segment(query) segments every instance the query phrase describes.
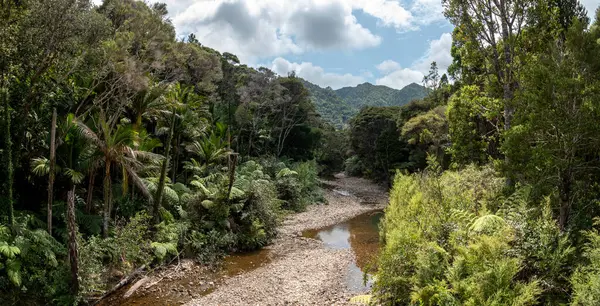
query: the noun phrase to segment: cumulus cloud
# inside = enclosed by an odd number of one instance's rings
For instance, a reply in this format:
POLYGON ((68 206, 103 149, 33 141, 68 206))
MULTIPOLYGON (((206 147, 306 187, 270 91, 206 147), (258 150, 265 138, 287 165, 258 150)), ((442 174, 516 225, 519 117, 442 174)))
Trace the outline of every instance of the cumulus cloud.
POLYGON ((356 18, 352 15, 351 8, 338 2, 327 3, 314 5, 305 5, 293 13, 283 27, 284 32, 291 36, 295 37, 298 43, 317 49, 341 48, 348 47, 360 49, 380 45, 381 38, 373 34, 357 22, 356 18))
POLYGON ((414 19, 413 14, 402 6, 399 1, 391 0, 346 0, 352 5, 354 9, 362 10, 363 12, 379 19, 379 24, 383 26, 391 26, 400 29, 414 29, 413 23, 414 19))
POLYGON ((428 49, 423 57, 415 62, 409 67, 402 68, 398 63, 392 60, 386 60, 375 67, 384 75, 376 80, 376 84, 388 86, 393 88, 400 89, 411 83, 420 83, 425 75, 429 71, 431 63, 435 61, 438 67, 440 75, 446 72, 447 68, 452 62, 452 58, 450 53, 452 42, 452 37, 450 33, 444 33, 437 39, 430 42, 428 49))
POLYGON ((424 74, 419 71, 407 68, 400 68, 376 80, 376 85, 384 85, 393 88, 397 89, 401 89, 406 86, 412 83, 420 83, 423 78, 424 74))
POLYGON ((379 45, 382 39, 360 24, 352 13, 353 6, 346 0, 305 0, 293 1, 265 0, 228 0, 196 1, 180 13, 171 16, 179 34, 195 33, 200 42, 220 50, 237 54, 242 61, 253 62, 257 59, 288 54, 296 54, 312 50, 328 50, 335 49, 342 50, 363 49, 379 45))
MULTIPOLYGON (((200 42, 221 51, 231 52, 239 56, 242 61, 254 63, 264 58, 322 50, 354 50, 374 47, 380 45, 382 38, 358 22, 352 11, 361 11, 376 18, 379 26, 393 27, 400 31, 416 30, 421 25, 438 20, 441 15, 441 6, 438 0, 410 0, 406 2, 397 0, 217 0, 147 0, 151 2, 165 2, 169 10, 169 15, 180 36, 194 33, 200 42)), ((92 0, 97 3, 102 0, 92 0)))
POLYGON ((375 67, 380 71, 380 72, 386 74, 394 71, 400 69, 400 64, 392 60, 386 60, 384 61, 375 67))
POLYGON ((280 75, 286 76, 290 72, 295 71, 296 75, 320 86, 325 87, 329 86, 335 89, 348 86, 354 86, 366 82, 363 77, 350 74, 345 74, 327 73, 321 66, 316 66, 309 62, 296 63, 287 61, 286 59, 279 57, 272 62, 271 70, 280 75))

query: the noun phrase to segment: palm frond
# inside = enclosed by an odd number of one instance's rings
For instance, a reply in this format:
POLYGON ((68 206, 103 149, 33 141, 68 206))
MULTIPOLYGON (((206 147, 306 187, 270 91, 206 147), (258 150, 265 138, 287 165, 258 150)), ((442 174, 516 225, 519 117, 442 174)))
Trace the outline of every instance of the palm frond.
POLYGON ((36 158, 32 159, 31 168, 33 169, 31 169, 34 174, 38 176, 44 176, 49 174, 50 170, 50 162, 47 158, 43 157, 39 157, 41 158, 36 158))
POLYGON ((95 132, 84 123, 80 121, 77 119, 73 119, 73 123, 74 123, 76 128, 80 135, 100 148, 105 148, 105 144, 98 136, 95 132))
POLYGON ((153 201, 153 197, 151 193, 149 191, 147 186, 144 182, 132 168, 127 165, 123 165, 123 167, 129 176, 131 180, 136 186, 140 191, 148 200, 151 204, 153 201))
POLYGON ((85 177, 85 175, 84 174, 73 169, 67 168, 64 170, 64 174, 68 176, 71 181, 75 184, 78 184, 82 182, 85 177))

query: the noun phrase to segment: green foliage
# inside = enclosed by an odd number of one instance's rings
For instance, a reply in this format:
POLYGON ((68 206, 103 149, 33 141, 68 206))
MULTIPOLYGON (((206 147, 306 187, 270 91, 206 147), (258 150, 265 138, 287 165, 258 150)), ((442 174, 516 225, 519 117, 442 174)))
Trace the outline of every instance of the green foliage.
POLYGON ((329 126, 324 129, 321 141, 322 142, 315 156, 317 161, 321 168, 320 171, 320 175, 329 176, 342 171, 346 168, 344 164, 347 157, 349 146, 348 130, 335 130, 329 126))
POLYGON ((47 1, 33 0, 0 6, 0 93, 3 136, 0 142, 4 166, 0 169, 0 204, 7 204, 0 221, 8 220, 12 227, 0 228, 0 275, 1 299, 12 304, 72 304, 87 301, 90 296, 99 296, 118 276, 145 265, 154 266, 170 262, 176 256, 194 257, 204 262, 215 260, 228 252, 252 250, 265 246, 275 237, 283 206, 287 209, 302 210, 308 203, 321 202, 315 158, 320 154, 326 162, 341 164, 345 153, 335 145, 321 152, 323 129, 334 130, 320 119, 302 81, 293 74, 282 78, 266 68, 257 69, 241 64, 236 56, 203 46, 192 36, 182 41, 177 38, 166 5, 124 0, 106 0, 100 5, 68 0, 47 1), (56 167, 51 175, 49 155, 53 109, 59 114, 56 126, 56 167), (66 217, 65 194, 75 206, 75 220, 66 217), (46 214, 51 216, 53 237, 38 229, 48 226, 41 221, 46 214), (64 237, 77 237, 79 251, 65 247, 75 246, 64 237), (54 201, 52 212, 40 208, 49 202, 54 201), (155 220, 151 221, 145 212, 152 206, 155 220), (253 158, 260 160, 270 156, 272 160, 261 163, 248 161, 253 158), (47 188, 50 175, 55 178, 49 193, 47 188), (22 222, 25 210, 33 216, 22 222), (13 225, 16 216, 21 224, 13 225))
POLYGON ((406 169, 414 166, 409 160, 409 154, 408 144, 401 140, 398 125, 400 119, 401 109, 398 107, 368 107, 362 109, 358 115, 351 120, 350 140, 352 151, 357 155, 364 167, 363 174, 371 178, 384 181, 387 181, 394 171, 394 169, 406 169))
POLYGON ((540 283, 535 280, 522 281, 519 274, 523 272, 524 257, 514 255, 515 232, 518 228, 513 228, 504 217, 488 213, 499 199, 502 181, 491 169, 472 166, 458 172, 447 171, 441 174, 431 167, 429 174, 397 175, 381 230, 385 246, 379 259, 375 288, 376 297, 380 302, 392 304, 453 305, 536 305, 542 290, 540 283))
POLYGON ((11 229, 0 225, 0 284, 4 289, 0 294, 0 299, 9 303, 16 303, 24 301, 34 301, 38 299, 59 299, 68 298, 69 295, 64 266, 61 258, 66 254, 65 248, 45 231, 40 229, 33 229, 27 224, 32 222, 32 217, 26 215, 25 218, 19 218, 19 222, 11 229))
POLYGON ((594 305, 600 303, 600 235, 596 229, 586 232, 586 236, 588 240, 584 248, 583 257, 585 261, 573 274, 571 278, 571 283, 573 287, 573 291, 571 305, 594 305))
POLYGON ((361 160, 358 156, 354 155, 353 155, 345 161, 345 168, 344 170, 347 175, 356 176, 360 176, 364 173, 365 169, 365 168, 361 160))
POLYGON ((488 137, 491 131, 497 130, 501 124, 498 119, 502 110, 502 106, 499 100, 483 96, 481 96, 480 89, 475 86, 464 86, 450 98, 446 115, 448 119, 450 128, 449 134, 452 145, 450 149, 454 163, 465 164, 474 162, 485 163, 488 155, 494 154, 492 144, 496 141, 493 137, 488 137))

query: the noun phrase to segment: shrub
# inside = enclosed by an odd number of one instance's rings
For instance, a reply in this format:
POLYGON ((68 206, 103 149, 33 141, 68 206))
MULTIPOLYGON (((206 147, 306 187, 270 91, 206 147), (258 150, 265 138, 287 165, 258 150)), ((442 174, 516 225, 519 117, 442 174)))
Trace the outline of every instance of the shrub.
POLYGON ((307 204, 313 204, 317 202, 321 202, 325 201, 325 199, 321 189, 318 175, 319 173, 317 162, 313 160, 312 161, 308 161, 294 164, 292 168, 297 174, 298 180, 301 186, 301 197, 307 201, 307 204))
MULTIPOLYGON (((571 282, 573 290, 571 305, 600 305, 600 233, 596 230, 591 230, 586 232, 586 234, 588 241, 584 249, 583 257, 585 261, 573 274, 571 278, 571 282)), ((596 225, 598 225, 598 220, 596 220, 596 225)))
POLYGON ((354 155, 349 158, 345 161, 345 172, 347 175, 354 176, 360 176, 363 174, 364 170, 364 166, 362 162, 358 156, 354 155))
POLYGON ((34 302, 39 300, 73 302, 69 294, 68 272, 68 265, 63 262, 66 258, 66 249, 44 230, 40 229, 32 229, 29 225, 34 219, 30 216, 25 216, 11 229, 5 226, 0 225, 0 289, 0 299, 7 304, 26 304, 30 301, 34 302))
POLYGON ((542 290, 540 282, 522 277, 524 258, 514 246, 518 241, 517 229, 508 217, 495 210, 504 181, 489 168, 468 167, 463 170, 440 173, 438 167, 432 166, 425 173, 409 175, 397 173, 381 230, 385 245, 379 258, 377 275, 374 288, 376 300, 384 304, 447 305, 536 305, 542 290))
POLYGON ((298 173, 288 168, 284 168, 277 173, 275 180, 275 182, 278 194, 278 198, 282 200, 283 202, 282 208, 293 211, 301 211, 305 209, 307 202, 303 197, 302 189, 303 187, 301 183, 298 178, 298 173))

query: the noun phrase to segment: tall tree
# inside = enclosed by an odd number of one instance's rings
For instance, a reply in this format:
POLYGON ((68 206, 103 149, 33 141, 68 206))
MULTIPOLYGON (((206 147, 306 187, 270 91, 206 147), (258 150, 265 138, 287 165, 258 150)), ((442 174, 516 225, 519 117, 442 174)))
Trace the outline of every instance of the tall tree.
POLYGON ((48 186, 47 219, 48 232, 51 236, 52 232, 52 215, 53 197, 55 174, 55 168, 56 160, 55 156, 56 150, 56 131, 57 111, 55 106, 52 111, 51 129, 50 140, 50 158, 48 186))
POLYGON ((81 121, 77 119, 73 120, 80 132, 90 142, 95 145, 100 155, 100 159, 104 165, 104 194, 103 217, 103 235, 107 238, 110 218, 112 207, 112 174, 111 170, 113 166, 119 167, 122 171, 123 175, 124 185, 129 178, 151 202, 152 198, 147 188, 136 172, 140 166, 139 159, 156 159, 158 156, 149 152, 135 150, 132 146, 134 136, 131 127, 120 124, 114 126, 110 124, 115 120, 107 120, 106 115, 101 111, 95 120, 97 132, 81 121))
POLYGON ((516 106, 513 99, 518 86, 518 76, 522 62, 520 56, 524 53, 523 42, 523 32, 527 24, 528 11, 536 2, 532 0, 444 0, 445 15, 459 30, 454 32, 453 39, 463 42, 461 57, 464 65, 469 65, 469 60, 476 62, 476 58, 469 58, 470 54, 477 57, 482 56, 485 61, 484 69, 489 83, 498 85, 502 90, 504 126, 505 131, 510 129, 516 106))
POLYGON ((9 93, 7 89, 3 87, 0 87, 0 98, 2 99, 4 110, 4 141, 6 149, 6 154, 4 154, 6 159, 7 175, 7 183, 6 190, 7 188, 8 212, 9 224, 13 227, 15 223, 14 214, 13 183, 14 179, 14 170, 13 166, 12 155, 11 124, 11 115, 9 101, 9 93))
POLYGON ((600 154, 600 127, 597 123, 600 119, 597 103, 600 99, 599 90, 600 86, 598 53, 600 49, 595 37, 584 30, 588 25, 577 20, 566 34, 564 43, 560 43, 563 38, 559 37, 553 42, 549 43, 548 53, 542 54, 531 60, 525 67, 525 73, 522 80, 523 88, 517 99, 525 102, 515 121, 519 124, 508 135, 503 147, 513 162, 510 169, 519 175, 521 180, 542 187, 554 188, 558 193, 558 223, 561 229, 565 230, 569 224, 569 218, 573 214, 572 207, 577 201, 576 185, 589 185, 594 180, 592 176, 594 172, 600 165, 597 158, 600 154))
POLYGON ((170 152, 174 131, 174 127, 177 114, 175 106, 174 106, 172 111, 172 115, 170 121, 171 123, 169 133, 167 140, 165 144, 164 159, 162 162, 160 175, 155 197, 153 209, 154 223, 157 224, 160 222, 160 208, 161 204, 167 176, 167 169, 169 164, 170 152))

